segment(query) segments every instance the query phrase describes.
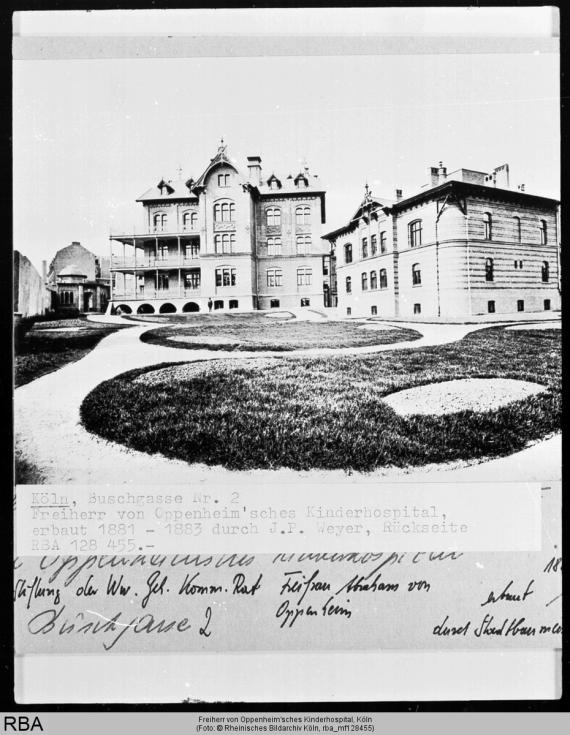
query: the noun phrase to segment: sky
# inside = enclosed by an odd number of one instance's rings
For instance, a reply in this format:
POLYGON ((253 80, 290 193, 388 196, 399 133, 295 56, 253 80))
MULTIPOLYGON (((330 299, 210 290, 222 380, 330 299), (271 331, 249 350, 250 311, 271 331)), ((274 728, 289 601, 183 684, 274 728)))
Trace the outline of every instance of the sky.
POLYGON ((512 184, 524 183, 528 192, 559 198, 559 112, 558 55, 547 53, 433 54, 372 56, 152 59, 16 60, 13 67, 14 101, 14 247, 30 258, 39 271, 43 258, 49 262, 57 250, 76 240, 98 254, 109 254, 109 232, 143 232, 142 206, 134 199, 163 178, 199 178, 223 137, 229 154, 246 172, 246 156, 260 155, 264 176, 296 174, 305 160, 327 190, 327 231, 343 224, 357 209, 367 181, 374 195, 393 198, 396 187, 409 196, 427 181, 428 168, 442 161, 449 171, 462 167, 485 171, 509 162, 512 184))

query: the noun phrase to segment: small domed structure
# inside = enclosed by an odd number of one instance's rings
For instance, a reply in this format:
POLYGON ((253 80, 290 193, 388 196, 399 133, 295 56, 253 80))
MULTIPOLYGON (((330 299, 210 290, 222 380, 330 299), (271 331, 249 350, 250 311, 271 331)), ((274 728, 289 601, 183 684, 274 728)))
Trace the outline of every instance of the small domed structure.
POLYGON ((58 279, 64 279, 87 278, 87 274, 83 273, 81 269, 74 264, 72 264, 63 268, 58 275, 58 279))

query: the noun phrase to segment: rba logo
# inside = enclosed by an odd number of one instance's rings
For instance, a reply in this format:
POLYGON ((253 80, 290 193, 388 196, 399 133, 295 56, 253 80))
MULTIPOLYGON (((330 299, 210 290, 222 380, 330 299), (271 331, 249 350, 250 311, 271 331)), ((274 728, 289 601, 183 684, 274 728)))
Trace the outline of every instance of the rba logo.
POLYGON ((25 715, 21 715, 19 716, 4 716, 3 720, 4 732, 12 731, 21 732, 31 732, 35 730, 43 731, 43 727, 38 716, 33 717, 25 715))

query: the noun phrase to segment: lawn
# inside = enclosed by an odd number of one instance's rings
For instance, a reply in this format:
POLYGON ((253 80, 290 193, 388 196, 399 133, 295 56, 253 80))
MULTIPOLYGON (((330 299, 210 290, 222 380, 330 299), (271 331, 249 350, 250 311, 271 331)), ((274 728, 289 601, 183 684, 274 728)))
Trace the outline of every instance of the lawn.
MULTIPOLYGON (((379 345, 419 339, 421 335, 417 331, 409 329, 362 329, 363 324, 356 322, 317 322, 270 318, 257 314, 222 315, 184 315, 164 320, 171 325, 150 330, 141 335, 141 341, 153 344, 190 349, 203 349, 233 351, 287 351, 302 349, 330 347, 334 348, 379 345)), ((148 321, 156 321, 157 317, 151 316, 148 321)), ((377 323, 369 326, 383 326, 377 323)))
POLYGON ((15 382, 16 388, 72 362, 79 360, 98 344, 102 338, 122 327, 89 321, 83 318, 49 321, 37 321, 26 333, 16 332, 15 341, 15 382))
POLYGON ((405 467, 460 460, 473 460, 506 455, 561 429, 561 374, 560 331, 510 332, 497 327, 473 333, 455 344, 365 355, 318 358, 206 361, 199 363, 159 366, 129 372, 101 384, 87 396, 80 411, 86 428, 108 439, 148 453, 159 452, 172 458, 238 469, 290 467, 301 471, 314 468, 368 471, 387 466, 405 467), (466 411, 440 416, 399 416, 380 399, 395 391, 428 383, 470 377, 502 377, 538 382, 550 390, 487 412, 466 411))

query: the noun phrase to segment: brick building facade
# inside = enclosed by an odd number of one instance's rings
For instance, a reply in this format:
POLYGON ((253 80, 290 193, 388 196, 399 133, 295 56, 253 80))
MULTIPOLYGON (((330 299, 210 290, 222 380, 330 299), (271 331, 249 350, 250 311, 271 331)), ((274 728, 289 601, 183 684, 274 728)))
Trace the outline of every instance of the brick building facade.
POLYGON ((325 302, 328 245, 320 236, 325 218, 325 193, 316 175, 310 175, 307 166, 297 175, 281 179, 273 174, 267 178, 262 177, 261 159, 257 156, 248 157, 246 173, 230 158, 223 142, 198 180, 161 181, 138 199, 144 206, 144 226, 141 234, 114 234, 110 236, 112 287, 110 308, 123 313, 170 313, 214 310, 218 311, 323 306, 325 302))
POLYGON ((450 173, 441 165, 430 169, 430 182, 416 194, 405 199, 398 190, 394 200, 374 198, 366 186, 365 197, 349 223, 323 236, 330 242, 336 273, 333 296, 343 315, 433 320, 467 320, 474 317, 492 320, 495 316, 526 312, 533 313, 560 309, 558 201, 509 189, 508 166, 501 166, 490 174, 464 169, 450 173))

